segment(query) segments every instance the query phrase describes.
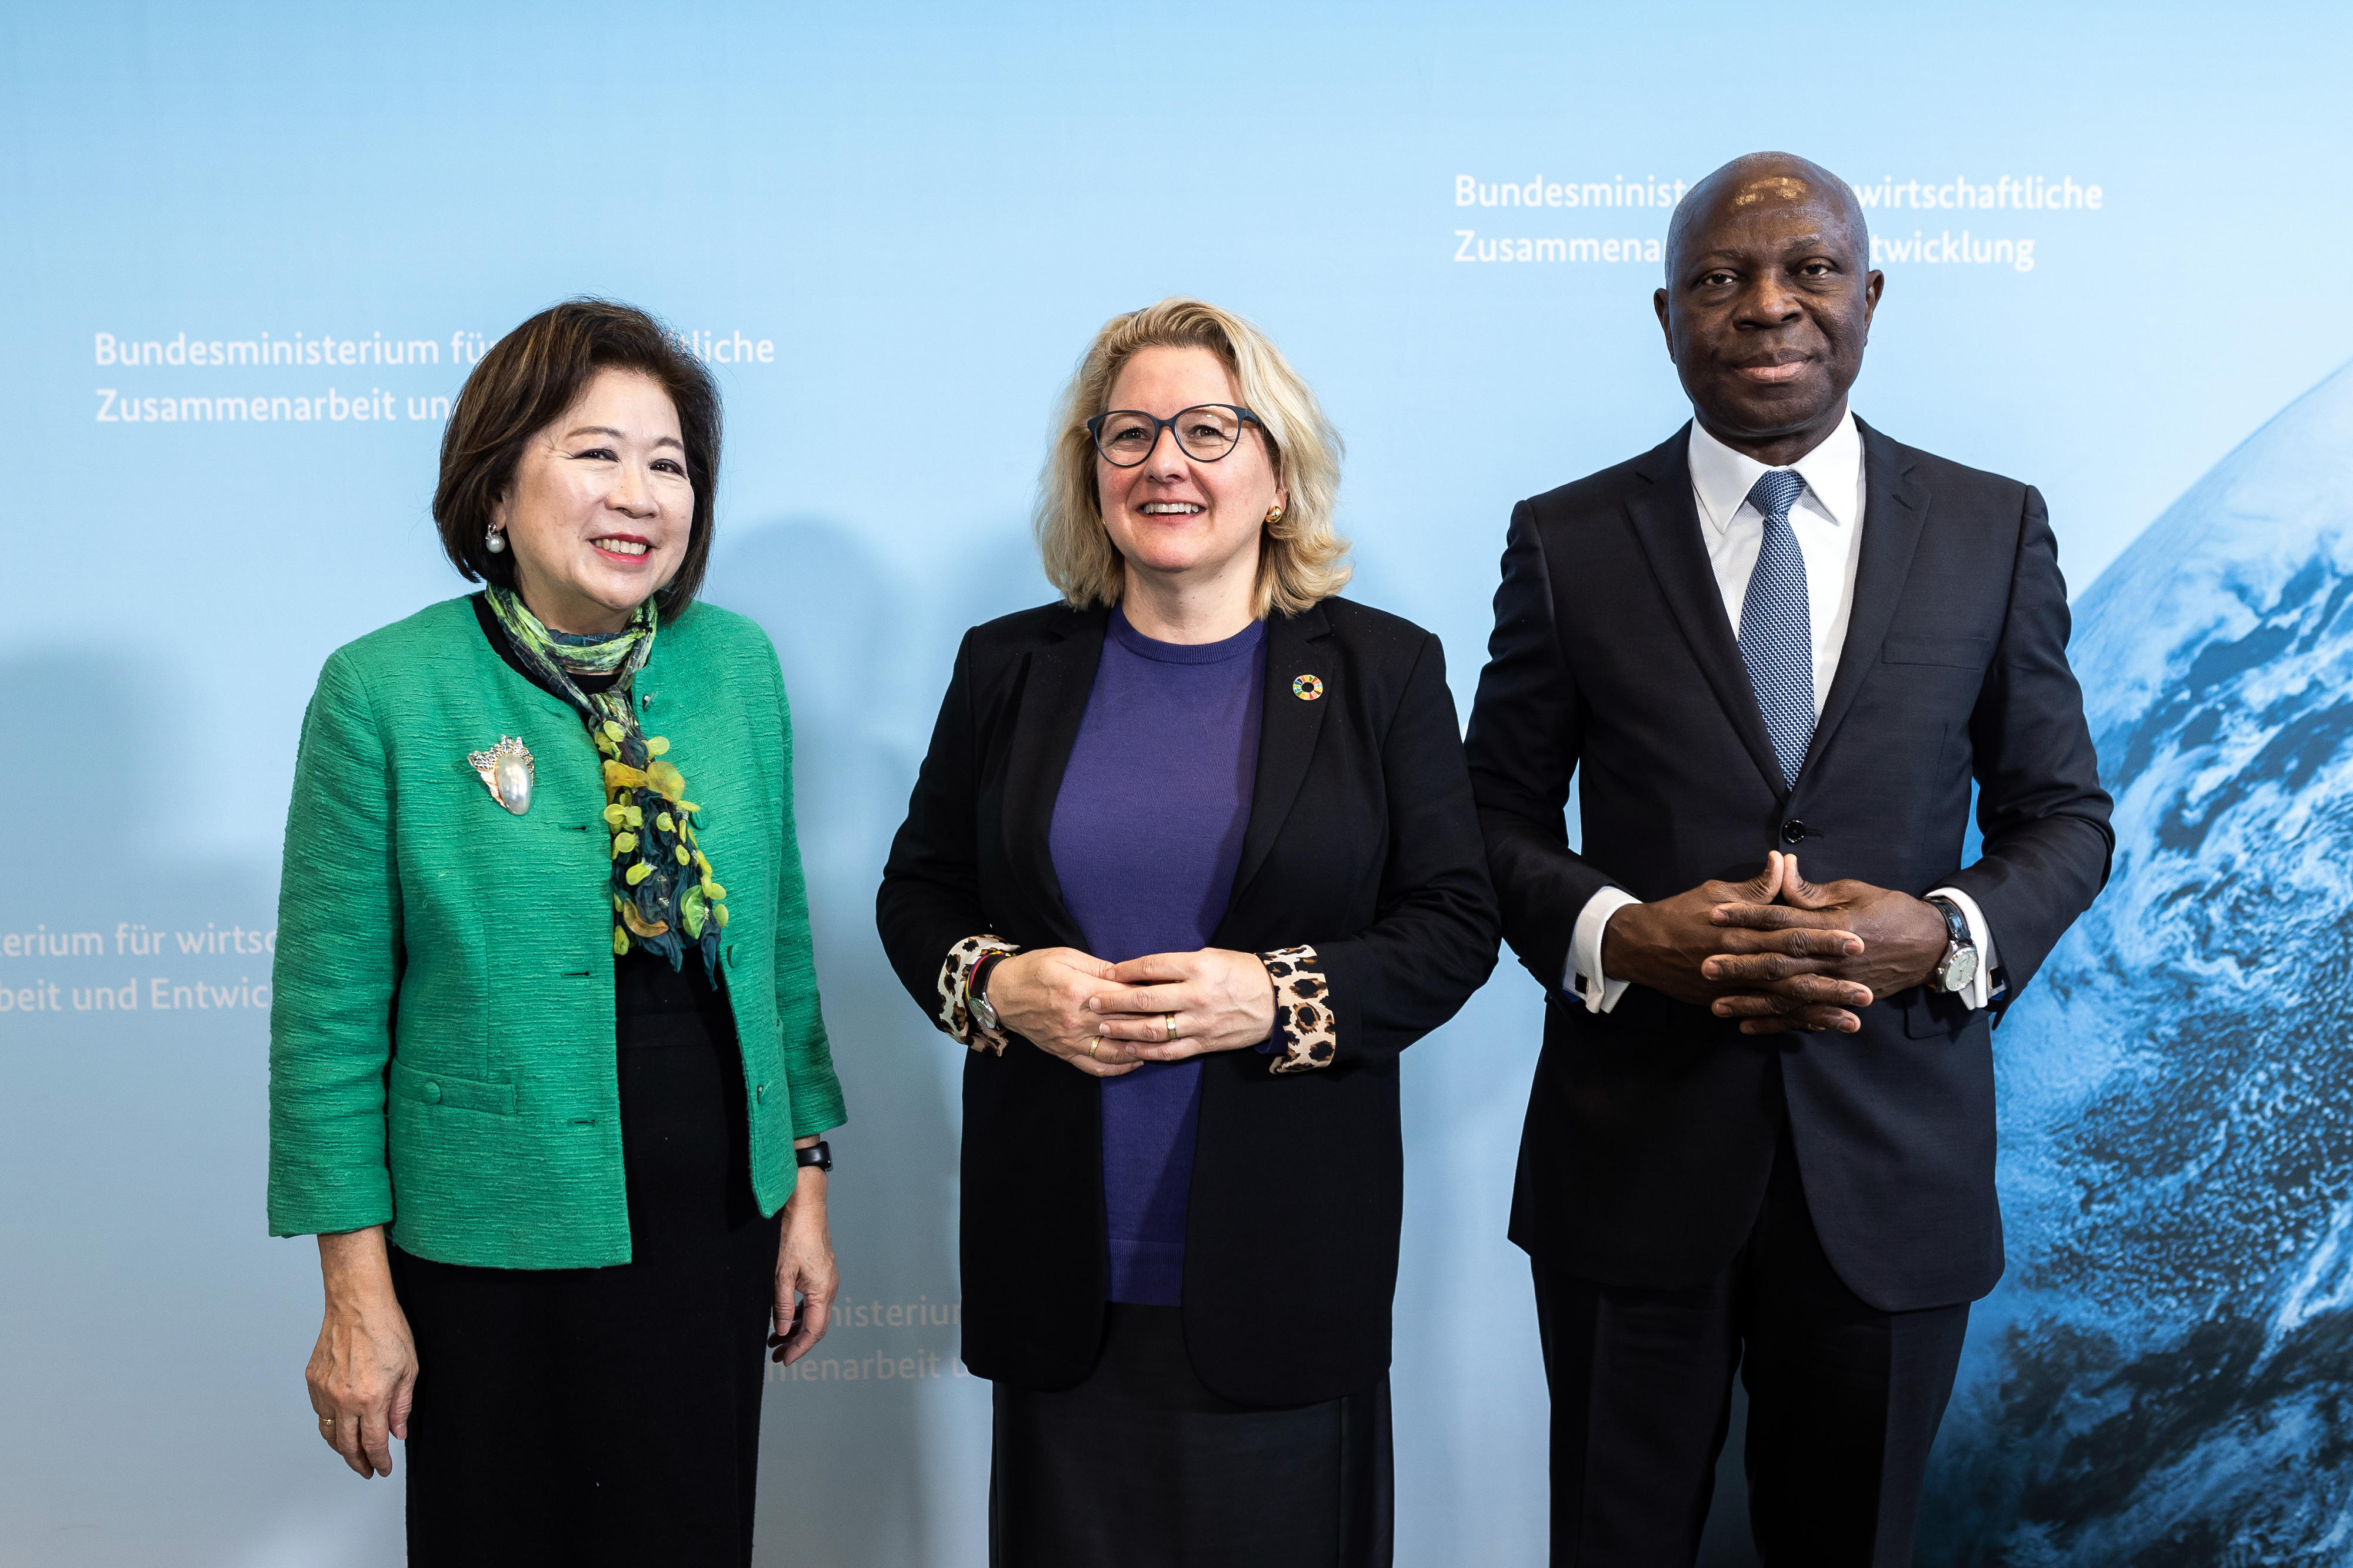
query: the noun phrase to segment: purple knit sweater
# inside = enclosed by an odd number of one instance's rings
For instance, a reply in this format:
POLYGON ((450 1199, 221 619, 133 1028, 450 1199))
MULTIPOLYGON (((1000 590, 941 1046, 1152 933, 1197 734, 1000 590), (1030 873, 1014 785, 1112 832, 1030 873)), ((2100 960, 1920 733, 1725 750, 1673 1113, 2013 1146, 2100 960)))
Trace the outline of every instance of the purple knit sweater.
MULTIPOLYGON (((1109 962, 1206 947, 1228 904, 1250 812, 1258 758, 1264 674, 1264 624, 1215 644, 1176 645, 1145 638, 1114 608, 1087 707, 1056 799, 1049 840, 1062 896, 1092 953, 1109 962)), ((1188 1191, 1199 1102, 1200 1061, 1143 1064, 1130 1074, 1101 1080, 1111 1300, 1151 1305, 1179 1305, 1188 1191)))

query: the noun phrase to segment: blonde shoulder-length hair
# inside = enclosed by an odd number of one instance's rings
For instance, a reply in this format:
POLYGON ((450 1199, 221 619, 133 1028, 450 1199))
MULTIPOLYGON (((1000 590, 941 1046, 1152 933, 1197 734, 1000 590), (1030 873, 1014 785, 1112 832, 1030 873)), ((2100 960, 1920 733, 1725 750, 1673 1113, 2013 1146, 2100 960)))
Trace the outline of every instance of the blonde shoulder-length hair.
POLYGON ((1350 545, 1333 527, 1343 443, 1310 390, 1268 338, 1250 321, 1198 300, 1174 298, 1113 318, 1100 330, 1067 386, 1058 408, 1056 436, 1042 478, 1034 526, 1045 573, 1071 605, 1081 609, 1118 604, 1124 586, 1124 563, 1103 521, 1094 444, 1085 422, 1104 411, 1120 371, 1134 354, 1151 347, 1199 347, 1215 353, 1232 376, 1240 400, 1256 416, 1278 479, 1288 494, 1282 517, 1262 526, 1253 612, 1295 614, 1342 590, 1353 574, 1344 561, 1350 545))

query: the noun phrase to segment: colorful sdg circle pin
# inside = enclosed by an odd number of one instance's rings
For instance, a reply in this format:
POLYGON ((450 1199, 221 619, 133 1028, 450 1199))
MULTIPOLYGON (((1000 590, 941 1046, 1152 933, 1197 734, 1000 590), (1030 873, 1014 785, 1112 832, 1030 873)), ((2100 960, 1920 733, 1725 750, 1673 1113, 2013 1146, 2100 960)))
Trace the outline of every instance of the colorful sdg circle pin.
POLYGON ((1294 679, 1292 687, 1294 696, 1303 700, 1312 701, 1320 698, 1324 692, 1324 683, 1318 676, 1312 674, 1302 674, 1294 679))

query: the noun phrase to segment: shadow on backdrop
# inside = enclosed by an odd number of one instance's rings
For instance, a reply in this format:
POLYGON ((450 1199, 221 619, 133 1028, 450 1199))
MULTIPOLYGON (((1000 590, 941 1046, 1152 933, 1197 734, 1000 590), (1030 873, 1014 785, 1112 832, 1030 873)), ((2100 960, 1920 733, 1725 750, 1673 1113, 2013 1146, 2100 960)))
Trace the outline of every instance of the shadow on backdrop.
POLYGON ((1046 598, 1025 532, 1011 526, 975 542, 968 561, 934 562, 912 584, 851 528, 801 516, 735 530, 716 546, 709 597, 759 620, 776 645, 795 719, 797 824, 807 872, 825 1012, 852 1121, 833 1142, 839 1166, 829 1200, 844 1281, 842 1318, 806 1363, 819 1375, 769 1384, 760 1537, 763 1562, 862 1565, 956 1559, 978 1550, 986 1509, 987 1385, 959 1374, 955 1224, 961 1055, 927 1023, 889 968, 874 930, 874 899, 891 837, 898 826, 965 626, 1046 598))

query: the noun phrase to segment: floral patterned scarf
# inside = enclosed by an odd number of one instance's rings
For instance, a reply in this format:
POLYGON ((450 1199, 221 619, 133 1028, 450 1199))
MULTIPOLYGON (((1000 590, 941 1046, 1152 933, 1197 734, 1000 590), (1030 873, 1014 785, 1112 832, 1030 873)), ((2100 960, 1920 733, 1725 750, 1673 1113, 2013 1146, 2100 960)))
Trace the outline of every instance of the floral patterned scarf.
POLYGON ((487 602, 518 657, 575 710, 600 753, 607 804, 602 815, 611 834, 610 895, 617 918, 611 944, 617 957, 635 946, 681 968, 687 951, 699 950, 707 972, 716 980, 720 931, 728 921, 724 890, 698 844, 692 820, 700 807, 684 798, 685 779, 666 757, 668 740, 643 735, 631 696, 633 679, 650 656, 658 628, 658 610, 651 597, 638 608, 625 630, 608 637, 577 636, 548 630, 512 591, 491 585, 487 602), (606 690, 585 694, 571 677, 575 673, 617 677, 606 690))

